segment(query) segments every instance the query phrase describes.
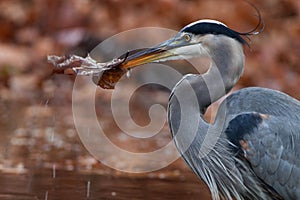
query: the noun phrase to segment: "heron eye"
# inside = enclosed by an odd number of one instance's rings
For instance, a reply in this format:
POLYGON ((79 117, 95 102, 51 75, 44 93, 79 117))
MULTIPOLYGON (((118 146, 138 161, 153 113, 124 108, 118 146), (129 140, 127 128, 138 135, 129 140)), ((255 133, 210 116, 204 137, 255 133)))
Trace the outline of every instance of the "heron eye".
POLYGON ((186 42, 189 42, 191 40, 191 36, 189 34, 185 34, 183 37, 186 42))

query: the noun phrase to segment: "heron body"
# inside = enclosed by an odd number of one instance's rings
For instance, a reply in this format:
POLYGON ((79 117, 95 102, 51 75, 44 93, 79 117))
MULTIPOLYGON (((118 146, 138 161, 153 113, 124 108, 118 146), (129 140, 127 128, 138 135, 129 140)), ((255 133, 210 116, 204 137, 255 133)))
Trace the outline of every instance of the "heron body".
POLYGON ((210 124, 205 121, 204 116, 206 109, 214 102, 229 92, 239 79, 244 70, 244 60, 243 45, 247 42, 240 36, 252 33, 238 33, 220 22, 212 20, 200 20, 184 27, 179 33, 169 40, 157 46, 137 53, 130 56, 124 66, 129 68, 149 62, 160 62, 168 60, 185 59, 202 55, 211 57, 211 66, 205 74, 199 75, 186 75, 177 83, 170 95, 168 107, 168 120, 171 132, 178 150, 188 165, 208 186, 214 200, 223 199, 300 199, 300 139, 300 102, 285 94, 274 90, 256 87, 243 89, 229 95, 220 105, 214 123, 210 124))
MULTIPOLYGON (((205 126, 199 125, 198 133, 193 143, 185 152, 181 152, 184 159, 198 176, 207 183, 215 199, 218 199, 221 193, 225 199, 283 199, 300 199, 300 149, 297 145, 300 141, 300 124, 298 123, 300 119, 300 105, 298 101, 285 94, 274 90, 254 87, 240 90, 228 96, 220 106, 217 116, 224 115, 224 110, 226 114, 220 136, 212 151, 206 156, 201 158, 200 153, 200 146, 204 145, 202 133, 207 133, 208 126, 218 126, 218 116, 214 125, 205 124, 205 126), (246 101, 244 97, 248 97, 246 101)), ((169 120, 172 134, 176 135, 179 124, 172 123, 177 116, 173 114, 177 103, 171 99, 169 106, 169 120)), ((174 141, 181 151, 180 141, 174 141)), ((201 119, 201 124, 206 122, 201 119)))

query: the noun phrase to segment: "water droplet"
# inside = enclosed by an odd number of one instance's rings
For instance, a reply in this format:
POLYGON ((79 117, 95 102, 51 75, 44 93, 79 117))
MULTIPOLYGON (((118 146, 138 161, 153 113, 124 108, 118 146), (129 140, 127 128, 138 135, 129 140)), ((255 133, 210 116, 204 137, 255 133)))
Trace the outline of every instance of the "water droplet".
POLYGON ((46 191, 45 194, 45 200, 48 200, 48 191, 46 191))
POLYGON ((51 138, 50 139, 50 140, 52 144, 54 140, 54 131, 52 130, 51 138))
POLYGON ((48 107, 49 101, 49 99, 47 99, 45 103, 45 106, 48 107))
POLYGON ((115 192, 111 192, 111 193, 112 196, 116 196, 117 193, 115 192))
POLYGON ((130 78, 131 74, 131 71, 129 69, 126 73, 126 77, 129 78, 130 78))
POLYGON ((52 176, 54 179, 56 176, 56 165, 54 163, 52 169, 53 167, 53 171, 52 176))
POLYGON ((90 196, 90 189, 91 181, 88 181, 87 184, 87 198, 91 197, 90 196))

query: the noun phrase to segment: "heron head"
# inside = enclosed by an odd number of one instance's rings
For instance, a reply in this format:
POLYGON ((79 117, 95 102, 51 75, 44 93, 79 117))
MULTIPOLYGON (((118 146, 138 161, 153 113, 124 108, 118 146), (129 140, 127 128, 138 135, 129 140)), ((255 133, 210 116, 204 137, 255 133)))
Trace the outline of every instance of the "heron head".
POLYGON ((227 38, 233 39, 239 43, 244 44, 246 43, 239 33, 229 28, 224 24, 218 21, 214 20, 200 20, 190 24, 186 26, 182 29, 174 36, 168 40, 156 46, 149 48, 141 50, 136 51, 130 54, 122 66, 123 69, 127 69, 135 67, 140 65, 149 63, 154 62, 161 62, 171 60, 182 60, 202 56, 210 56, 209 50, 209 46, 214 44, 219 36, 224 36, 227 38))
POLYGON ((184 60, 196 57, 204 56, 212 58, 214 55, 219 54, 218 59, 213 61, 218 65, 218 62, 230 61, 236 58, 228 58, 228 47, 232 46, 237 47, 238 51, 229 55, 243 57, 242 45, 247 43, 242 36, 254 35, 262 31, 263 28, 257 32, 255 32, 261 23, 261 17, 258 25, 251 31, 244 33, 240 33, 231 29, 221 22, 214 20, 201 20, 191 23, 180 30, 176 35, 164 42, 153 47, 131 51, 119 57, 122 63, 116 67, 108 70, 103 73, 101 78, 96 80, 96 84, 106 88, 114 88, 115 84, 127 70, 145 64, 149 63, 162 62, 172 60, 184 60))

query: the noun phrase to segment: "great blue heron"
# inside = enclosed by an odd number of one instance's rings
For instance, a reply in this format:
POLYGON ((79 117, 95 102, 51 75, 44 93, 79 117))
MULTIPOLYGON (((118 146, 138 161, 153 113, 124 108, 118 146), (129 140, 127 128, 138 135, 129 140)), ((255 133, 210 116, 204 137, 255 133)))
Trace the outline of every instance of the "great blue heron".
POLYGON ((242 34, 231 29, 221 22, 210 20, 200 20, 186 26, 170 39, 157 46, 144 50, 138 51, 128 56, 122 67, 126 69, 150 62, 159 62, 171 60, 185 59, 202 55, 209 56, 211 60, 211 65, 207 73, 200 75, 185 75, 174 88, 169 98, 168 111, 168 122, 177 147, 183 158, 190 167, 208 186, 214 200, 221 199, 300 199, 300 145, 300 103, 295 99, 281 92, 264 88, 254 87, 242 89, 229 95, 220 106, 214 123, 210 124, 205 121, 204 116, 206 109, 214 102, 230 91, 239 79, 244 70, 244 60, 243 45, 247 43, 242 36, 251 34, 252 32, 242 34), (179 99, 184 98, 188 104, 190 87, 195 94, 198 103, 188 105, 189 111, 189 118, 185 122, 188 127, 196 127, 196 133, 191 144, 187 149, 183 150, 185 140, 195 133, 188 128, 184 130, 185 137, 176 137, 182 118, 182 111, 179 99), (205 136, 209 132, 218 132, 220 136, 207 155, 201 156, 200 148, 206 143, 205 136), (224 123, 220 123, 221 119, 224 119, 224 123), (198 124, 193 124, 196 120, 198 124))

